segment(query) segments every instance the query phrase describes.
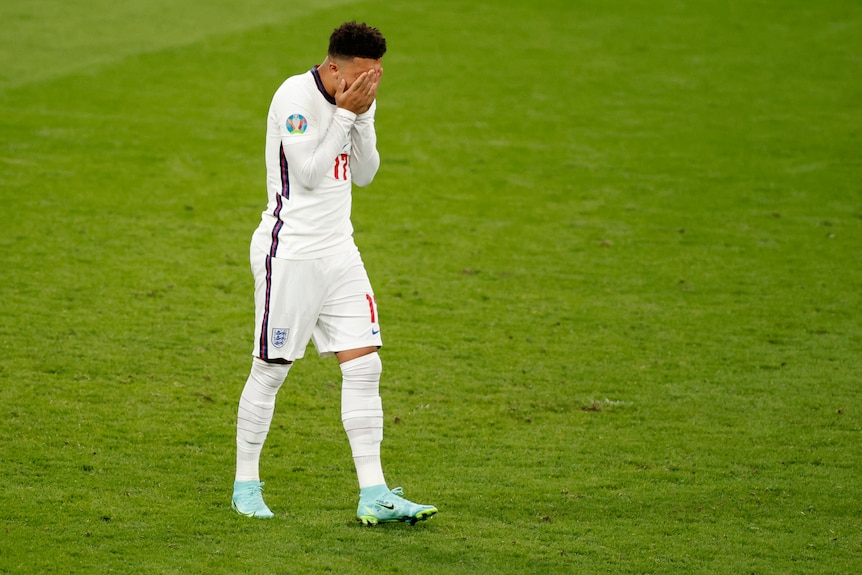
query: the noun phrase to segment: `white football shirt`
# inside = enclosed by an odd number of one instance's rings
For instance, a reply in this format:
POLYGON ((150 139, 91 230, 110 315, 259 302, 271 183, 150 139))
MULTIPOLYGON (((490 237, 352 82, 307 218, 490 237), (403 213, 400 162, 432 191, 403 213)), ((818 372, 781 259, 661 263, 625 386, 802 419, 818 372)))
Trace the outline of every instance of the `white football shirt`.
POLYGON ((278 89, 273 97, 268 116, 265 152, 268 204, 253 235, 252 242, 273 257, 292 259, 311 259, 329 256, 355 248, 352 225, 350 220, 352 182, 362 187, 372 181, 380 164, 374 125, 375 101, 367 112, 359 115, 336 106, 334 98, 326 92, 316 66, 308 72, 288 78, 278 89))

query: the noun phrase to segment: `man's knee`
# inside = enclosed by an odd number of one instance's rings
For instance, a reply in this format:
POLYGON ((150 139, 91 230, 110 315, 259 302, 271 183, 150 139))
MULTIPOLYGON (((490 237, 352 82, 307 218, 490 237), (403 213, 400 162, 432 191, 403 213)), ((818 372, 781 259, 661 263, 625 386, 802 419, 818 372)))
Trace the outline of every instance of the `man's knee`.
POLYGON ((337 352, 335 354, 340 364, 377 352, 379 350, 379 346, 369 346, 367 347, 359 348, 337 352))

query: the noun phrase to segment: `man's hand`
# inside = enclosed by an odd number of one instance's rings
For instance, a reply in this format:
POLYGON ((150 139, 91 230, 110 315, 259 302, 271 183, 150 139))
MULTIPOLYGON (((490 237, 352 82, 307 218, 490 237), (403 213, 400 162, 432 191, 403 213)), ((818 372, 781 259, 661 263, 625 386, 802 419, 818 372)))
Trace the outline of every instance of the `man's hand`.
POLYGON ((375 99, 382 74, 382 70, 368 70, 360 75, 348 88, 344 79, 342 79, 336 91, 335 98, 337 106, 348 110, 358 115, 367 111, 375 99))

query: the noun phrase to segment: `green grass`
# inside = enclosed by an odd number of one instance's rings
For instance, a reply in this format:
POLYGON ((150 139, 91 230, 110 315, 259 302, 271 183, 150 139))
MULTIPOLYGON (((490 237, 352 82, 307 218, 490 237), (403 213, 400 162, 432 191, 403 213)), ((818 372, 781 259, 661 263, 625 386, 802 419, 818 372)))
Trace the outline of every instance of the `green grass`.
POLYGON ((18 2, 0 6, 0 398, 0 573, 660 573, 763 574, 856 573, 861 565, 862 322, 862 7, 853 2, 570 2, 558 1, 270 2, 18 2), (249 521, 230 512, 236 404, 249 367, 253 314, 247 242, 264 206, 263 137, 268 100, 282 79, 322 60, 330 30, 353 17, 380 26, 389 40, 377 120, 383 166, 373 185, 354 194, 356 236, 375 286, 384 328, 385 467, 390 484, 441 509, 427 525, 362 528, 353 520, 357 485, 339 416, 339 371, 312 352, 295 366, 282 392, 262 464, 273 521, 249 521))

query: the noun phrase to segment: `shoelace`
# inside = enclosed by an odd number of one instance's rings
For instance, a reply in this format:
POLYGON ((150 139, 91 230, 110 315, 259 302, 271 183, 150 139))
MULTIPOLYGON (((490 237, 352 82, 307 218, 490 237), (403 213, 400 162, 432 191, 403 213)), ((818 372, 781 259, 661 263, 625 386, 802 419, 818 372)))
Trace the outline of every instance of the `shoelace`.
POLYGON ((261 482, 260 484, 247 489, 242 491, 239 495, 239 499, 244 503, 253 503, 256 497, 262 497, 262 488, 265 483, 261 482))

